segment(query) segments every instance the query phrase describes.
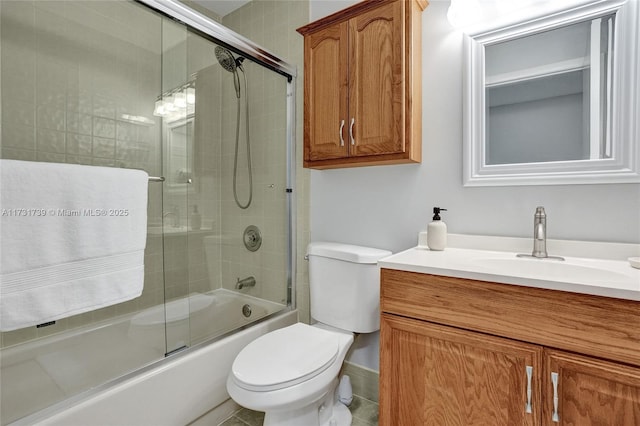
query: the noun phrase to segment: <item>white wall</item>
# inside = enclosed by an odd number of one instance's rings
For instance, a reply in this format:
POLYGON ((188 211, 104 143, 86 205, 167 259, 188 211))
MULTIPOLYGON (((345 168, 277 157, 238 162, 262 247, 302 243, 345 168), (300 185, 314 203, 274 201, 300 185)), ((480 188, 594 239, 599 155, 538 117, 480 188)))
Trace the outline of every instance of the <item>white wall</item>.
MULTIPOLYGON (((528 237, 531 235, 534 210, 539 205, 546 206, 549 238, 640 243, 640 184, 599 185, 571 185, 476 188, 462 187, 462 35, 454 31, 446 20, 447 2, 432 1, 423 14, 423 162, 417 165, 382 166, 318 171, 311 171, 310 213, 312 241, 328 240, 385 248, 395 252, 416 245, 418 232, 431 220, 431 210, 434 205, 449 208, 442 216, 451 233, 528 237)), ((363 345, 349 361, 377 370, 378 343, 373 335, 368 345, 363 345)), ((310 0, 310 20, 321 18, 322 1, 310 0)))
POLYGON ((310 21, 314 21, 329 15, 350 6, 359 2, 361 0, 309 0, 309 17, 310 21))

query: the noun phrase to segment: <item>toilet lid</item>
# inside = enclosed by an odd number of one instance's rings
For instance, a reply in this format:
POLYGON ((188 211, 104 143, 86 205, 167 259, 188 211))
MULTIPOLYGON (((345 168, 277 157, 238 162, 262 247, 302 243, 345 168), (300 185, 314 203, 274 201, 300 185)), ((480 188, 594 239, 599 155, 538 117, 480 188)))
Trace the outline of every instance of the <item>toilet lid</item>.
POLYGON ((339 337, 332 332, 300 323, 291 326, 274 331, 260 337, 249 344, 240 352, 233 363, 232 370, 234 381, 241 387, 249 390, 264 391, 280 389, 303 382, 319 374, 330 366, 337 356, 339 348, 339 337))

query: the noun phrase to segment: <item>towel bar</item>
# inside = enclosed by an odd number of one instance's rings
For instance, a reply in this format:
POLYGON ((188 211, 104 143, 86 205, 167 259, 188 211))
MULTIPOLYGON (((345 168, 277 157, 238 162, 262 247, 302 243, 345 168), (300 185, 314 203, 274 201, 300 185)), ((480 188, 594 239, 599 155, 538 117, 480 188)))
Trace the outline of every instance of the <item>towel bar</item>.
POLYGON ((163 182, 165 181, 165 177, 162 176, 158 177, 149 176, 148 180, 150 181, 148 182, 163 182))

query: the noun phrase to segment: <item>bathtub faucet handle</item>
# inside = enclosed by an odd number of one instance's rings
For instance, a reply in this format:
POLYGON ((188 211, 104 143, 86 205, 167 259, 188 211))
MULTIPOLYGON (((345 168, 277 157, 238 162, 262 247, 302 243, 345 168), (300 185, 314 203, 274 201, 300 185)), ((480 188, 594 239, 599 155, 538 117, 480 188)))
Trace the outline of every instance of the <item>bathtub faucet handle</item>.
POLYGON ((237 281, 235 288, 237 289, 241 289, 245 287, 253 287, 256 285, 256 281, 255 277, 251 276, 241 280, 238 276, 237 281))

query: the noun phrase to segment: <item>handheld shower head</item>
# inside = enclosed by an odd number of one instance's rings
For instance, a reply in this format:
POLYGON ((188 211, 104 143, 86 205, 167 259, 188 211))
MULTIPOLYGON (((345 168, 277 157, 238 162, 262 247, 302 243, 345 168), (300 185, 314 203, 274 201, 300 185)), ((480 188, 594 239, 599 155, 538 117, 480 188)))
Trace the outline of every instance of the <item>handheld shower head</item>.
POLYGON ((231 51, 221 46, 215 46, 215 55, 217 60, 223 69, 233 74, 235 90, 237 99, 237 112, 236 127, 235 150, 233 180, 233 191, 236 204, 242 209, 246 209, 251 205, 253 192, 250 146, 249 117, 249 110, 247 86, 247 77, 242 65, 245 58, 243 57, 234 58, 231 51), (246 130, 246 152, 249 183, 249 197, 247 203, 243 204, 239 201, 237 193, 238 153, 239 152, 241 108, 240 81, 238 69, 243 72, 246 114, 245 118, 246 130))
POLYGON ((244 57, 234 58, 231 52, 227 49, 220 46, 216 46, 215 50, 215 54, 216 58, 223 69, 234 74, 234 84, 237 98, 240 99, 240 83, 237 71, 238 68, 244 72, 242 67, 242 63, 245 59, 244 57))
POLYGON ((233 54, 227 49, 220 46, 216 46, 215 50, 215 54, 216 58, 221 66, 226 70, 230 72, 235 72, 237 68, 241 67, 242 63, 246 58, 242 57, 234 58, 233 54))

